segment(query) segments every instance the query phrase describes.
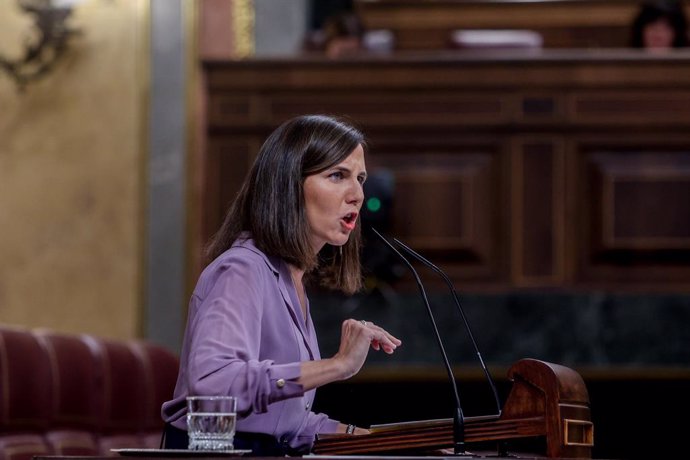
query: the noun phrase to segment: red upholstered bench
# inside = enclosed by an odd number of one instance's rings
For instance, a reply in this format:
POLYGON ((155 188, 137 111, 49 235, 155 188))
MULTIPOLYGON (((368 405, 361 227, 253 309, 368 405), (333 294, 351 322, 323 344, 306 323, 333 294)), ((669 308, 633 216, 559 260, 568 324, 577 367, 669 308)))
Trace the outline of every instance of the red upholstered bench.
POLYGON ((161 404, 172 396, 179 363, 176 355, 162 347, 146 341, 104 339, 90 335, 62 334, 47 330, 32 330, 0 325, 0 460, 30 460, 33 455, 112 455, 111 448, 140 447, 158 447, 163 424, 160 415, 161 404))

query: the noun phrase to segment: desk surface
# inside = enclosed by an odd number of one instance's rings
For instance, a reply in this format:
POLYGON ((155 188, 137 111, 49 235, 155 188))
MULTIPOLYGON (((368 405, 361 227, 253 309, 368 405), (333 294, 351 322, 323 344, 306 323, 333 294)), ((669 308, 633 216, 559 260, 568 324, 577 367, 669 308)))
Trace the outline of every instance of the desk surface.
MULTIPOLYGON (((474 452, 474 456, 431 455, 427 456, 375 456, 371 455, 333 456, 309 455, 302 457, 306 459, 325 460, 399 460, 457 459, 466 458, 497 458, 495 452, 474 452)), ((221 455, 218 456, 208 455, 201 456, 192 454, 188 456, 182 455, 178 455, 168 456, 164 455, 144 456, 136 456, 135 458, 142 460, 169 459, 192 459, 196 458, 213 459, 224 459, 224 460, 245 458, 245 456, 221 455)), ((112 460, 118 457, 106 456, 34 456, 33 460, 112 460)), ((534 460, 548 458, 541 456, 524 456, 520 454, 514 454, 518 456, 506 457, 509 458, 518 458, 522 460, 534 460)), ((253 459, 259 459, 264 458, 268 459, 285 457, 249 457, 253 459)), ((563 459, 555 458, 551 460, 567 460, 563 459)), ((134 456, 121 456, 124 457, 132 457, 134 456)))

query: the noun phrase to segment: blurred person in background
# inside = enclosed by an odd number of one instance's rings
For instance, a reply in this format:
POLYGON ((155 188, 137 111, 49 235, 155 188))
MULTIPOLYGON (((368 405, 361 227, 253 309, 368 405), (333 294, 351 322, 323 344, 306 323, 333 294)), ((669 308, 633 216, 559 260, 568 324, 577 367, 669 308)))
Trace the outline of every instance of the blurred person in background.
POLYGON ((346 12, 328 18, 324 24, 324 51, 327 57, 336 58, 344 55, 353 54, 361 50, 365 29, 358 16, 352 12, 346 12))
POLYGON ((686 47, 688 43, 687 22, 682 3, 675 1, 659 1, 655 2, 646 2, 641 5, 632 26, 632 32, 631 43, 633 47, 654 51, 660 51, 686 47))

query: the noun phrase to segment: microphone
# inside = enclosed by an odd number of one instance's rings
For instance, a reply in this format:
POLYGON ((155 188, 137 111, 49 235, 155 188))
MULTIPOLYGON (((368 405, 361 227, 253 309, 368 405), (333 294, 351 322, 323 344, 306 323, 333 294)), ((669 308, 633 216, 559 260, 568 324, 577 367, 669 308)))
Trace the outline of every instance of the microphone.
POLYGON ((414 277, 427 310, 443 360, 447 372, 452 385, 456 406, 453 418, 453 444, 454 454, 459 455, 465 454, 464 425, 464 417, 462 409, 456 381, 445 350, 424 288, 421 280, 417 272, 409 261, 383 236, 375 229, 371 227, 374 234, 382 240, 393 252, 399 256, 412 273, 414 277))
POLYGON ((396 238, 392 240, 401 247, 406 252, 442 277, 450 291, 458 311, 463 321, 467 333, 473 346, 485 376, 490 386, 497 408, 497 415, 500 416, 502 411, 500 402, 494 381, 482 357, 466 316, 458 298, 457 293, 453 284, 447 275, 441 269, 405 244, 396 238))

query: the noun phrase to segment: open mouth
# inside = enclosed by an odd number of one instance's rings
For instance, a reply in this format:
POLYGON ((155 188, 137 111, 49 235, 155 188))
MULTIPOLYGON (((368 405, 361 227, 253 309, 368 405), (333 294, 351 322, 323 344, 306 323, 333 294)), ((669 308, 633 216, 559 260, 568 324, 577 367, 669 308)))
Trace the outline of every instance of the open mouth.
POLYGON ((359 213, 353 212, 346 214, 342 219, 343 222, 345 227, 351 230, 355 227, 358 214, 359 213))

